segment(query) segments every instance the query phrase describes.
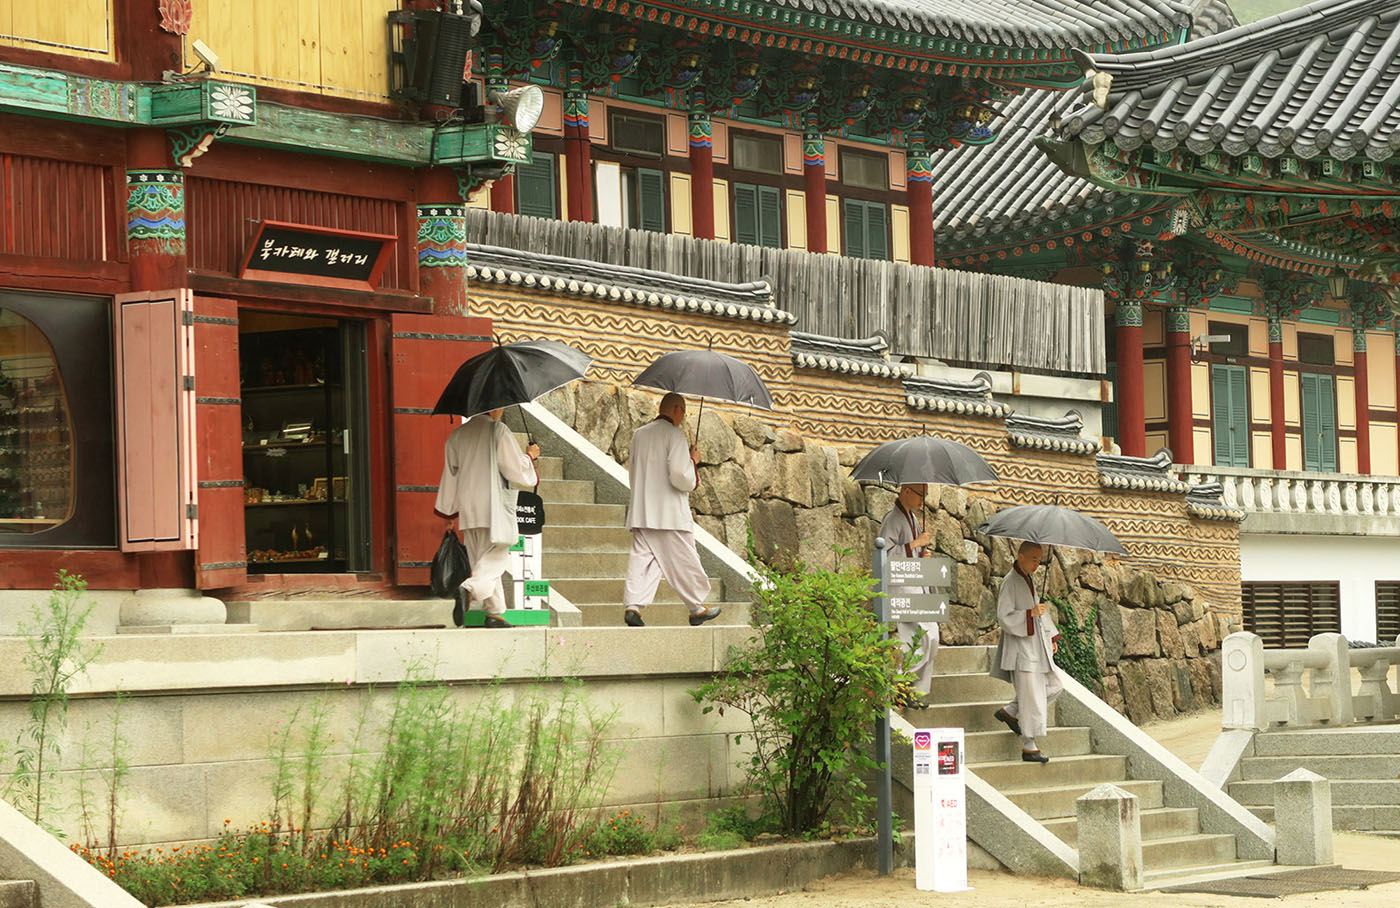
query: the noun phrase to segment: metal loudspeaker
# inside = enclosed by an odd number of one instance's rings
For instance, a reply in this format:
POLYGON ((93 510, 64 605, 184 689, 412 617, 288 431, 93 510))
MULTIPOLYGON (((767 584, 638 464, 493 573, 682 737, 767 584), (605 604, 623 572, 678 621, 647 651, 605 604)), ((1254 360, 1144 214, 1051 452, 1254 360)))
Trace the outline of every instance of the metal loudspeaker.
POLYGON ((529 134, 537 124, 543 112, 544 97, 540 88, 534 84, 513 89, 493 92, 491 100, 501 110, 501 120, 522 134, 529 134))

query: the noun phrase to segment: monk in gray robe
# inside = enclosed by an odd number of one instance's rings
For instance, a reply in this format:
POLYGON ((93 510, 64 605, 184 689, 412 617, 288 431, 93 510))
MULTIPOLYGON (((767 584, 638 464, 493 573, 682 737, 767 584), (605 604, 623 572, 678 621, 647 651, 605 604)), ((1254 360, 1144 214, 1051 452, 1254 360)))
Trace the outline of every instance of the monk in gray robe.
POLYGON ((626 523, 633 536, 624 590, 624 623, 635 628, 644 626, 641 609, 652 602, 663 575, 689 609, 689 623, 695 627, 719 616, 722 608, 704 606, 712 586, 697 554, 689 495, 698 483, 698 448, 689 444, 683 429, 686 407, 683 396, 669 392, 660 401, 658 417, 633 433, 628 464, 631 493, 626 523))
MULTIPOLYGON (((892 557, 914 558, 927 557, 932 540, 930 533, 922 527, 920 516, 927 491, 927 483, 903 485, 890 510, 883 519, 879 531, 892 557)), ((916 675, 914 683, 916 698, 899 704, 904 708, 925 708, 931 688, 934 661, 940 642, 939 625, 935 622, 896 622, 896 634, 909 650, 904 667, 916 675)), ((893 587, 888 591, 891 596, 927 593, 923 587, 893 587)))
POLYGON ((444 466, 434 510, 445 517, 457 516, 472 573, 460 586, 467 603, 480 602, 486 614, 484 625, 492 629, 509 626, 503 616, 505 605, 502 577, 509 565, 509 550, 519 538, 515 509, 516 493, 507 484, 537 485, 538 479, 534 463, 541 453, 538 445, 531 443, 523 452, 511 431, 500 419, 504 411, 499 409, 471 417, 447 437, 444 453, 444 466))
POLYGON ((1040 752, 1035 739, 1047 733, 1048 706, 1063 689, 1054 660, 1059 634, 1034 586, 1033 574, 1043 561, 1045 550, 1038 544, 1023 541, 1018 549, 1013 569, 1003 578, 997 604, 997 613, 1001 634, 989 674, 1013 683, 1015 695, 1009 703, 995 712, 996 717, 1022 738, 1022 759, 1027 762, 1046 763, 1050 759, 1040 752))

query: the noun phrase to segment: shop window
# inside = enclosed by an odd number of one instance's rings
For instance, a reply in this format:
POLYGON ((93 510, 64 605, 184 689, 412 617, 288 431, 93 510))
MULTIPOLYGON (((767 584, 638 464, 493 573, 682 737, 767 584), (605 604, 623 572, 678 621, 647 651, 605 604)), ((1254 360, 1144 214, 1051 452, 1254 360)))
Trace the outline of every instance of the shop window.
POLYGON ((116 544, 116 500, 112 381, 111 300, 32 293, 0 293, 0 547, 107 547, 116 544))
POLYGON ((0 531, 15 533, 37 533, 66 522, 72 513, 75 469, 71 415, 57 360, 47 338, 32 322, 12 310, 0 309, 0 531))
POLYGON ((622 113, 615 113, 612 118, 610 144, 613 149, 630 154, 661 158, 665 152, 665 129, 663 121, 653 118, 622 113))
POLYGON ((852 199, 843 199, 843 209, 846 255, 850 257, 883 260, 889 260, 888 210, 885 204, 852 199))
POLYGON ((1298 360, 1303 363, 1330 366, 1335 364, 1335 347, 1333 338, 1329 335, 1298 332, 1298 360))
POLYGON ((516 166, 515 178, 517 213, 521 215, 551 219, 558 219, 556 156, 535 150, 532 164, 516 166))
POLYGON ((881 191, 887 191, 889 187, 889 177, 888 172, 889 158, 887 154, 863 153, 844 149, 841 155, 841 180, 843 184, 851 187, 881 191))
POLYGON ((1214 462, 1216 466, 1249 467, 1248 388, 1246 368, 1242 366, 1215 364, 1211 368, 1212 398, 1212 424, 1214 444, 1214 462))
POLYGON ((781 190, 776 187, 736 183, 733 188, 734 208, 734 242, 780 249, 782 242, 782 213, 781 190))
POLYGON ((665 232, 666 226, 665 174, 661 170, 623 167, 620 174, 623 206, 623 226, 657 232, 665 232))
POLYGON ((1248 326, 1239 324, 1213 321, 1208 323, 1208 334, 1226 337, 1227 340, 1215 342, 1210 345, 1210 353, 1226 356, 1248 356, 1248 326))
POLYGON ((1400 637, 1400 581, 1375 581, 1375 592, 1376 622, 1377 627, 1376 642, 1386 646, 1396 645, 1397 637, 1400 637))
POLYGON ((1243 620, 1245 629, 1260 636, 1266 648, 1302 648, 1317 633, 1340 633, 1340 586, 1338 582, 1245 582, 1242 586, 1243 620))
POLYGON ((1302 424, 1304 470, 1316 472, 1336 472, 1338 468, 1337 455, 1337 431, 1334 378, 1330 375, 1311 373, 1300 373, 1301 418, 1302 424))
POLYGON ((769 174, 780 174, 783 170, 783 152, 782 141, 779 137, 734 133, 731 141, 732 162, 734 169, 769 174))

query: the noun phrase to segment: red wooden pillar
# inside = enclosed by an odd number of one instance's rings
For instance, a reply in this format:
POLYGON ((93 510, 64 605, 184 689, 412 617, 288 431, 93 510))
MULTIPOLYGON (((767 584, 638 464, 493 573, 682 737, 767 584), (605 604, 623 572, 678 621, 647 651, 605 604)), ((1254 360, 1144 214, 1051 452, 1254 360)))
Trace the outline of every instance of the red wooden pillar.
POLYGON ((1140 301, 1119 298, 1115 312, 1115 345, 1117 369, 1118 417, 1118 439, 1123 455, 1145 457, 1145 415, 1142 336, 1143 313, 1140 301))
POLYGON ((1369 404, 1369 382, 1366 345, 1366 329, 1358 324, 1353 330, 1355 407, 1357 436, 1358 470, 1360 474, 1367 475, 1371 473, 1369 404))
POLYGON ((1175 463, 1187 465, 1194 463, 1194 443, 1189 310, 1185 305, 1173 304, 1168 311, 1166 329, 1167 361, 1166 365, 1168 425, 1168 442, 1175 463))
POLYGON ((465 315, 467 310, 466 210, 456 174, 446 168, 431 168, 423 172, 417 193, 417 224, 418 230, 416 252, 420 294, 434 299, 433 315, 465 315))
POLYGON ((1287 458, 1282 340, 1282 328, 1281 319, 1271 315, 1268 320, 1268 348, 1270 379, 1270 426, 1273 469, 1278 470, 1287 469, 1287 458))
POLYGON ((933 266, 935 261, 935 251, 932 198, 932 176, 930 156, 920 141, 910 145, 907 155, 907 201, 909 208, 910 228, 910 262, 916 265, 933 266))
POLYGON ((715 239, 712 121, 701 100, 697 103, 693 103, 688 122, 689 130, 688 148, 691 173, 691 183, 692 235, 698 239, 715 239))
POLYGON ((826 192, 825 145, 823 134, 814 128, 810 128, 804 133, 803 148, 803 165, 806 218, 806 237, 807 251, 817 253, 827 253, 826 192))
POLYGON ((568 219, 572 221, 593 221, 594 216, 588 100, 577 71, 572 71, 570 77, 570 88, 566 91, 563 111, 565 146, 568 219))

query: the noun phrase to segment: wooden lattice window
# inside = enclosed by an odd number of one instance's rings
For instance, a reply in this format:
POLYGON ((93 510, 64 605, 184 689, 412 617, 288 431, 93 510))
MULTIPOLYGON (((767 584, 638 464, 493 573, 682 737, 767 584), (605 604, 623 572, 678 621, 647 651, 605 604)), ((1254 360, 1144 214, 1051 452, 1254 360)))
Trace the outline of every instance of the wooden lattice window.
POLYGON ((1395 645, 1395 641, 1400 634, 1400 581, 1375 581, 1375 597, 1377 632, 1377 642, 1385 646, 1395 645))
POLYGON ((1243 584, 1243 620, 1245 629, 1260 636, 1267 648, 1304 648, 1315 633, 1340 633, 1340 582, 1247 582, 1243 584))

